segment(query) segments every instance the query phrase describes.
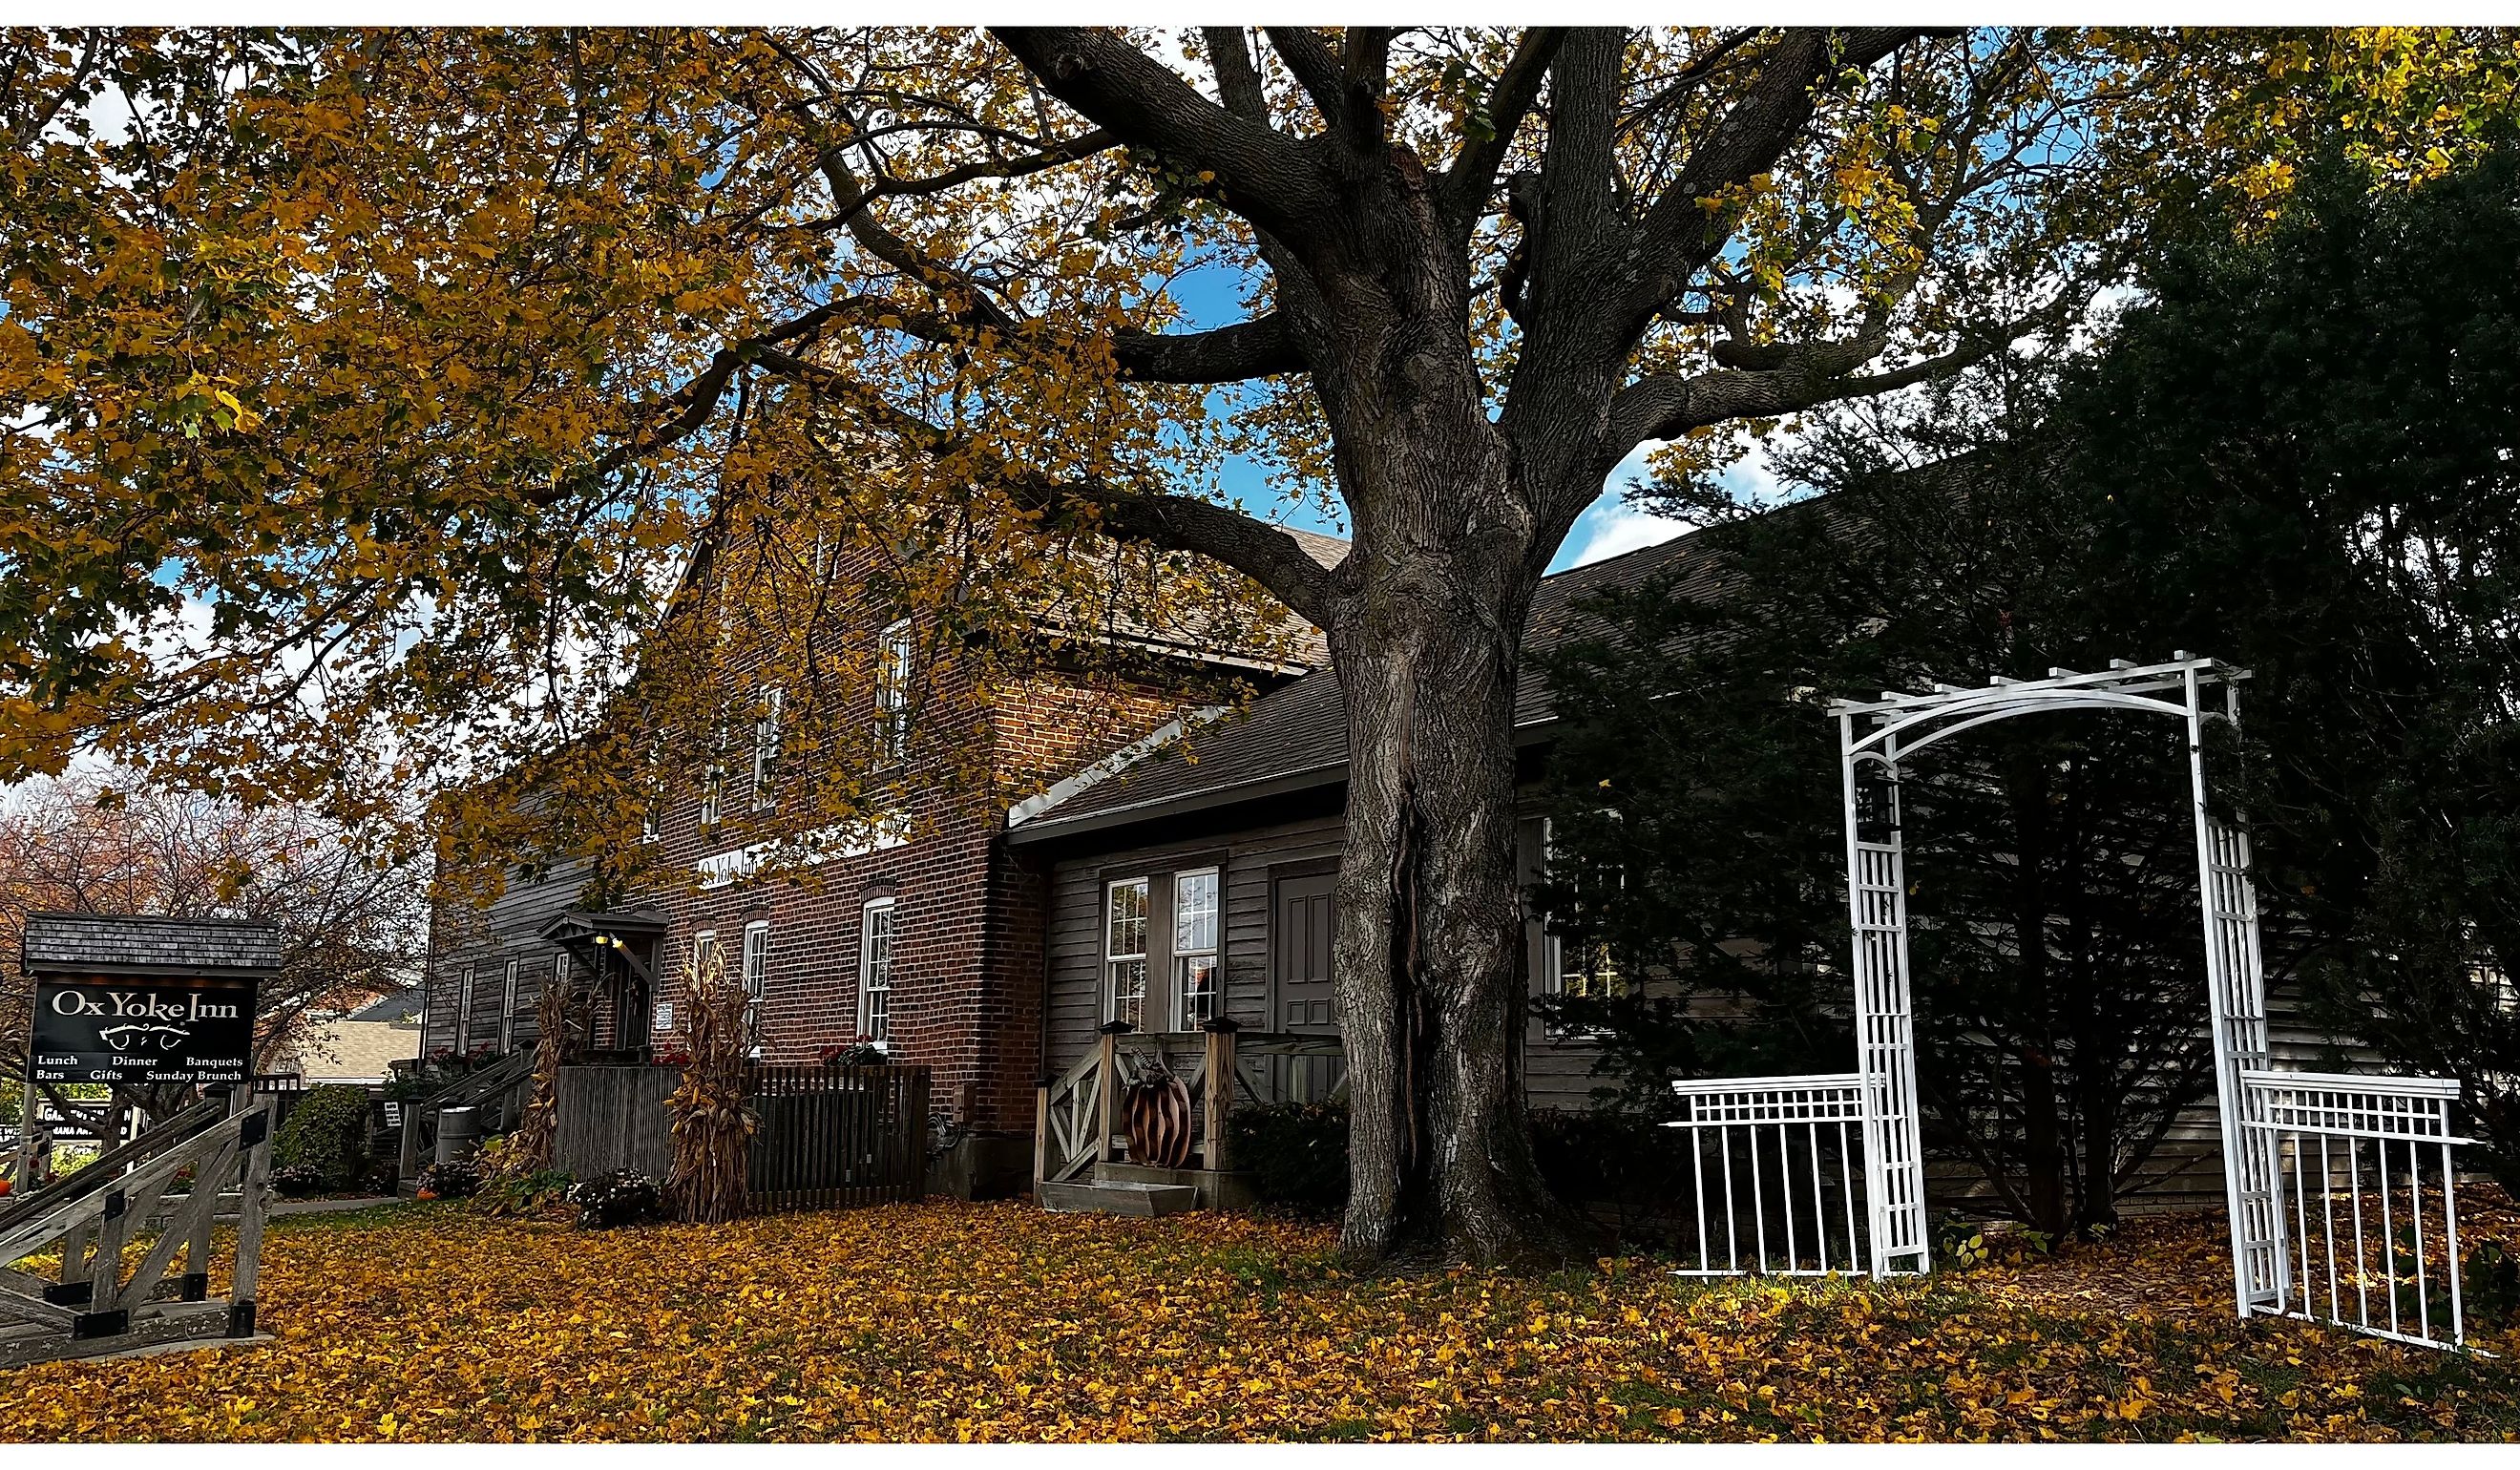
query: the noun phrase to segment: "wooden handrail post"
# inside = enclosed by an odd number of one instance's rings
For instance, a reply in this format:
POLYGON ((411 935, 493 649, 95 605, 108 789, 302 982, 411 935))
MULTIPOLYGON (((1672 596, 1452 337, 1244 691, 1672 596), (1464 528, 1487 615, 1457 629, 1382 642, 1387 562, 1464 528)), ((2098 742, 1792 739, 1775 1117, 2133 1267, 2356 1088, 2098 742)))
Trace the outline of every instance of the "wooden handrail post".
POLYGON ((1110 1140, 1114 1124, 1118 1037, 1134 1029, 1126 1021, 1111 1021, 1100 1028, 1101 1037, 1098 1055, 1097 1125, 1093 1157, 1097 1163, 1108 1162, 1110 1158, 1110 1140))
POLYGON ((1238 1024, 1229 1018, 1217 1017, 1205 1022, 1205 1089, 1203 1100, 1203 1166, 1212 1173, 1231 1169, 1227 1120, 1232 1106, 1236 1080, 1238 1024))

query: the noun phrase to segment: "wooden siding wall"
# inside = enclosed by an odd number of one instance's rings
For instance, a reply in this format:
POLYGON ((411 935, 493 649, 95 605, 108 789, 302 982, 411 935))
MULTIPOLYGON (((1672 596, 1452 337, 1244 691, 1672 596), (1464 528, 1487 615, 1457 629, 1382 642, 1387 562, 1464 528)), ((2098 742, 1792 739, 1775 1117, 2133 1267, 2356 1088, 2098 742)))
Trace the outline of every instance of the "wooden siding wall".
MULTIPOLYGON (((1269 1029, 1272 869, 1337 857, 1343 823, 1332 814, 1313 820, 1064 859, 1052 869, 1048 941, 1048 1065, 1055 1076, 1089 1052, 1103 1017, 1102 903, 1105 880, 1218 863, 1224 870, 1223 955, 1226 1013, 1248 1028, 1269 1029)), ((2148 1181, 2130 1209, 2172 1209, 2221 1204, 2223 1194, 2216 1103, 2210 1093, 2183 1113, 2143 1172, 2148 1181)), ((1594 1075, 1599 1047, 1582 1037, 1552 1036, 1535 1018, 1527 1023, 1523 1059, 1527 1094, 1535 1107, 1588 1109, 1596 1089, 1616 1087, 1616 1080, 1594 1075)), ((2277 1066, 2317 1069, 2332 1058, 2324 1040, 2304 1015, 2298 988, 2279 979, 2270 984, 2270 1038, 2277 1066)), ((1931 1171, 1937 1199, 1977 1199, 1987 1192, 1981 1177, 1966 1165, 1941 1164, 1931 1171)), ((1526 881, 1537 880, 1543 860, 1541 824, 1528 818, 1519 826, 1520 859, 1526 881)), ((1527 927, 1525 972, 1536 992, 1542 965, 1542 931, 1536 917, 1527 927)), ((2376 1057, 2350 1052, 2355 1066, 2378 1068, 2376 1057)), ((1167 977, 1149 974, 1149 1004, 1167 977)))
MULTIPOLYGON (((1335 814, 1207 837, 1100 853, 1059 861, 1053 869, 1049 904, 1047 1058, 1051 1076, 1062 1072, 1090 1051, 1104 1016, 1102 906, 1104 886, 1108 880, 1201 867, 1213 862, 1222 869, 1221 952, 1224 1013, 1248 1029, 1271 1029, 1270 927, 1274 877, 1280 870, 1336 861, 1344 824, 1335 814)), ((1574 1108, 1590 1106, 1590 1091, 1604 1084, 1591 1074, 1598 1048, 1580 1038, 1552 1038, 1535 1020, 1527 1029, 1524 1061, 1527 1091, 1536 1105, 1574 1108)), ((1537 863, 1538 823, 1524 823, 1525 866, 1537 863)), ((1149 1009, 1156 1004, 1171 977, 1149 972, 1149 1009)), ((1526 974, 1536 974, 1539 929, 1531 924, 1526 974)))
POLYGON ((520 962, 512 1038, 514 1047, 531 1046, 538 1038, 535 1008, 561 950, 534 937, 539 928, 555 914, 577 905, 587 874, 582 863, 559 867, 544 882, 511 882, 486 909, 441 904, 433 913, 432 959, 427 983, 427 1009, 421 1046, 422 1055, 457 1046, 456 1010, 463 969, 469 965, 476 971, 468 1038, 472 1048, 499 1042, 506 963, 520 962))

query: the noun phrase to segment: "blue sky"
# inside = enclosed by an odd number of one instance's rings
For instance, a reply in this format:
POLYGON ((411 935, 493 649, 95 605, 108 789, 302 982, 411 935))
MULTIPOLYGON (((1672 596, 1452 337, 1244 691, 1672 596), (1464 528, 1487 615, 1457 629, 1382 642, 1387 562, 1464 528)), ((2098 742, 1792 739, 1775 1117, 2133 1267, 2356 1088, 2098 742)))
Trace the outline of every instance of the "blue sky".
MULTIPOLYGON (((1640 512, 1624 504, 1619 488, 1642 468, 1642 449, 1611 472, 1600 495, 1578 521, 1550 566, 1553 572, 1668 540, 1688 529, 1686 525, 1640 512)), ((1172 290, 1186 316, 1175 330, 1193 331, 1230 324, 1248 315, 1242 304, 1243 281, 1240 271, 1221 265, 1193 270, 1175 280, 1172 290)), ((1291 525, 1343 535, 1347 528, 1325 518, 1314 506, 1286 506, 1267 481, 1264 466, 1238 459, 1226 465, 1220 477, 1223 489, 1248 512, 1291 525)), ((1736 469, 1733 473, 1755 480, 1755 473, 1736 469)))

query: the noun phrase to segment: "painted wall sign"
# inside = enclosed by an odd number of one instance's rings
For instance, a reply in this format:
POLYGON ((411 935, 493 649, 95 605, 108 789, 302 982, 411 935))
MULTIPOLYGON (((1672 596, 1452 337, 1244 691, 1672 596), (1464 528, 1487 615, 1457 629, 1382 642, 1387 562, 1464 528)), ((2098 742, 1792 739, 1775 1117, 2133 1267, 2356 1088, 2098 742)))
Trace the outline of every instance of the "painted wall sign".
POLYGON ((250 981, 185 977, 148 980, 39 980, 36 987, 30 1057, 35 1082, 132 1084, 242 1083, 248 1077, 256 989, 250 981))

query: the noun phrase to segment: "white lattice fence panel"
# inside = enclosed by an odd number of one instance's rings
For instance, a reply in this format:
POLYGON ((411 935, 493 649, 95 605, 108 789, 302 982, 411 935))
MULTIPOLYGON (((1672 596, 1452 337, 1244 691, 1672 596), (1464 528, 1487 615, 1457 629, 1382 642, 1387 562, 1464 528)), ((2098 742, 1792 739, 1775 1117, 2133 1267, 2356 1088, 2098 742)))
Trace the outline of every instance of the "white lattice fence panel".
POLYGON ((1706 1276, 1761 1274, 1861 1274, 1868 1270, 1868 1214, 1865 1206, 1866 1081, 1859 1073, 1682 1082, 1673 1085, 1685 1117, 1665 1126, 1688 1131, 1697 1255, 1677 1274, 1706 1276))

